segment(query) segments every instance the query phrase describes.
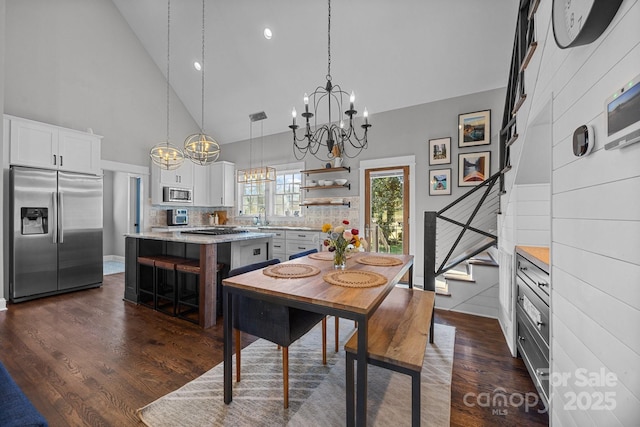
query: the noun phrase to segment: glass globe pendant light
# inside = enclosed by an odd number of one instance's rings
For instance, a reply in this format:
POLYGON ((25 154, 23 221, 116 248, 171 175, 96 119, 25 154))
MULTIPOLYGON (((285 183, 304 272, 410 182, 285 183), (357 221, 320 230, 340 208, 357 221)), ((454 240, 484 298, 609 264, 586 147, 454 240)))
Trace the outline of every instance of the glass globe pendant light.
POLYGON ((170 0, 168 0, 167 25, 167 74, 166 78, 167 82, 166 93, 166 115, 167 119, 166 126, 166 141, 157 144, 150 150, 150 157, 153 163, 163 169, 168 170, 173 170, 179 168, 184 162, 184 155, 181 149, 175 146, 169 142, 170 118, 170 35, 171 9, 170 0))
POLYGON ((204 116, 205 94, 205 4, 204 0, 202 2, 202 51, 201 74, 201 128, 200 132, 187 137, 184 143, 184 150, 185 156, 195 163, 204 166, 212 164, 219 158, 220 152, 220 147, 218 142, 204 132, 204 116))

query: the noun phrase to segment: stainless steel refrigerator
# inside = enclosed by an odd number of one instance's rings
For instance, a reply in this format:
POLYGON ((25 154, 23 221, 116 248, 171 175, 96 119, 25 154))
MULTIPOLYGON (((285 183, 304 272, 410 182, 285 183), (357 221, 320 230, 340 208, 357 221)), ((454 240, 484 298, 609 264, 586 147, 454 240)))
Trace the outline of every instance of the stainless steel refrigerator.
POLYGON ((49 295, 80 289, 100 286, 103 278, 103 190, 102 177, 97 176, 13 166, 10 173, 11 197, 11 232, 12 239, 10 253, 10 300, 18 302, 49 295))

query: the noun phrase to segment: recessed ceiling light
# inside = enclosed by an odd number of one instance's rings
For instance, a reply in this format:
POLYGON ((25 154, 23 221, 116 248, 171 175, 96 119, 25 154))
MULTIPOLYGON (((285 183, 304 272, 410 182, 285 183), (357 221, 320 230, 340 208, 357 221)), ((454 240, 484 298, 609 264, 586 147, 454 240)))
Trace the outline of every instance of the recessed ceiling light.
POLYGON ((200 71, 202 68, 201 64, 197 61, 196 60, 193 64, 194 68, 198 71, 200 71))
POLYGON ((272 37, 272 32, 270 28, 265 28, 263 33, 265 38, 268 40, 270 40, 272 37))

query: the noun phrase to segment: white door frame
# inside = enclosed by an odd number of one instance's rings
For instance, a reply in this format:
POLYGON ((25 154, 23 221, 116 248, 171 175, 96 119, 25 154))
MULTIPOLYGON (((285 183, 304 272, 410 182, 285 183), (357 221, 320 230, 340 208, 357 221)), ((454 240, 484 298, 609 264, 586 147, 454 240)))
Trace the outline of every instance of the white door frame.
MULTIPOLYGON (((416 228, 415 217, 416 202, 415 197, 416 184, 415 175, 415 155, 369 160, 361 160, 359 164, 359 192, 360 196, 359 201, 359 222, 364 228, 365 214, 365 170, 369 169, 400 166, 409 166, 409 205, 409 229, 415 233, 416 228)), ((414 234, 409 240, 409 254, 415 254, 415 249, 416 239, 414 234)))

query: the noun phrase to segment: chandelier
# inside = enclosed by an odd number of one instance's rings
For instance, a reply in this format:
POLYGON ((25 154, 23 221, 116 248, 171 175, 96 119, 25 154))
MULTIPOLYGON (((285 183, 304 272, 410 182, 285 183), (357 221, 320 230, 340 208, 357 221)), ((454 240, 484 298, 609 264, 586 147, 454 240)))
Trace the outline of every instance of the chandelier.
POLYGON ((194 134, 187 137, 184 143, 184 150, 185 156, 195 163, 203 166, 210 165, 218 159, 220 154, 220 145, 210 136, 205 134, 204 129, 205 82, 205 1, 202 1, 202 51, 201 74, 201 128, 200 133, 194 134))
POLYGON ((342 90, 340 86, 332 83, 331 68, 331 1, 328 0, 328 68, 325 86, 318 86, 311 96, 304 94, 304 111, 301 115, 305 120, 304 136, 298 137, 296 131, 299 127, 296 123, 297 113, 294 107, 292 113, 293 124, 288 127, 293 130, 293 145, 295 158, 300 160, 310 153, 320 160, 330 159, 345 156, 351 158, 356 157, 362 150, 367 148, 367 131, 371 126, 368 121, 368 112, 365 107, 363 114, 364 122, 361 126, 364 131, 361 137, 357 134, 353 119, 357 112, 354 107, 355 97, 354 92, 348 93, 342 90), (328 120, 326 124, 318 125, 318 107, 325 98, 328 103, 328 120), (338 120, 332 116, 333 109, 344 112, 346 118, 338 120), (343 100, 349 97, 349 110, 343 111, 343 100), (309 112, 309 103, 311 99, 313 107, 313 112, 309 112), (312 126, 309 119, 316 117, 312 126), (326 149, 326 153, 319 150, 323 147, 326 149))
POLYGON ((250 121, 250 146, 249 151, 250 157, 249 169, 242 169, 237 171, 237 183, 253 183, 275 181, 276 177, 276 169, 272 167, 262 165, 263 151, 263 123, 261 123, 261 148, 262 152, 261 159, 261 167, 252 167, 252 148, 253 142, 252 133, 253 123, 257 121, 261 121, 267 118, 266 113, 262 111, 263 112, 254 113, 249 115, 250 121))
POLYGON ((171 9, 170 0, 168 0, 167 27, 167 69, 166 108, 166 115, 167 119, 166 126, 166 141, 157 144, 150 150, 150 157, 153 163, 163 169, 168 170, 173 170, 178 168, 184 163, 184 154, 180 149, 169 142, 170 118, 170 33, 171 9))

